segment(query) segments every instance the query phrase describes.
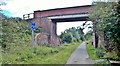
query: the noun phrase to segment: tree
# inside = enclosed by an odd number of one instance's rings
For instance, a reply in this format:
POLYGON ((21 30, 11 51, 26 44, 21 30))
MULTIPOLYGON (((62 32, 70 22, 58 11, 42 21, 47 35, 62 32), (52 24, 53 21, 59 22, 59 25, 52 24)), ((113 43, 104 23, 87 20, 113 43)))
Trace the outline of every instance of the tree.
POLYGON ((93 22, 94 33, 95 32, 97 32, 98 35, 104 39, 104 46, 107 53, 114 53, 114 52, 118 55, 115 57, 119 56, 120 58, 120 33, 119 29, 120 31, 120 25, 119 27, 120 23, 120 9, 119 11, 120 7, 120 1, 118 2, 96 2, 98 3, 94 6, 93 6, 90 17, 93 22))
POLYGON ((61 33, 60 37, 63 43, 66 43, 64 42, 68 43, 75 42, 80 42, 78 41, 83 40, 84 33, 82 33, 84 32, 79 29, 74 27, 71 28, 67 29, 62 33, 61 33))

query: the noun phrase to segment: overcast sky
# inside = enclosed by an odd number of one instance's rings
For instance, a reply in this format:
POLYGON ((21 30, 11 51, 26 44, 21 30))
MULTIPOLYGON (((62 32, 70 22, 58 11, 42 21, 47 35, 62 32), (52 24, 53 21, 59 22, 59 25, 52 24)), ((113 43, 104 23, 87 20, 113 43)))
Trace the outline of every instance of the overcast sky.
MULTIPOLYGON (((33 13, 33 11, 40 10, 44 10, 58 8, 70 7, 75 6, 87 5, 91 5, 93 0, 0 0, 0 2, 5 2, 8 4, 4 6, 0 6, 0 8, 3 8, 1 9, 6 10, 6 12, 5 10, 6 14, 11 15, 15 17, 21 17, 22 19, 23 14, 33 13)), ((83 22, 79 22, 75 23, 72 23, 72 26, 71 23, 59 23, 56 25, 60 28, 56 29, 60 31, 56 32, 59 34, 67 28, 72 27, 76 27, 81 25, 82 23, 83 22)), ((87 31, 87 30, 88 29, 84 30, 87 31)))
POLYGON ((57 8, 70 7, 74 6, 87 5, 91 5, 92 1, 93 0, 0 0, 1 1, 6 1, 7 3, 7 5, 6 6, 2 6, 0 7, 4 10, 8 10, 13 16, 22 17, 23 15, 24 14, 33 13, 33 11, 37 10, 41 10, 52 9, 57 8))

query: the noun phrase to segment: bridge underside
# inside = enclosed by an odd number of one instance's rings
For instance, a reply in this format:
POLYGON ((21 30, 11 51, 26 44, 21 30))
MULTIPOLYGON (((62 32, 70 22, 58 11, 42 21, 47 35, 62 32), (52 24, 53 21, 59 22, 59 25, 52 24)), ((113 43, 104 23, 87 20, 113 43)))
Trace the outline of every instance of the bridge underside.
POLYGON ((50 19, 54 22, 68 22, 81 21, 87 21, 88 19, 88 17, 76 17, 72 18, 62 18, 54 19, 50 19))
POLYGON ((87 21, 88 19, 88 15, 90 14, 71 14, 69 15, 61 15, 48 17, 48 19, 51 19, 53 23, 54 22, 67 22, 80 21, 87 21))

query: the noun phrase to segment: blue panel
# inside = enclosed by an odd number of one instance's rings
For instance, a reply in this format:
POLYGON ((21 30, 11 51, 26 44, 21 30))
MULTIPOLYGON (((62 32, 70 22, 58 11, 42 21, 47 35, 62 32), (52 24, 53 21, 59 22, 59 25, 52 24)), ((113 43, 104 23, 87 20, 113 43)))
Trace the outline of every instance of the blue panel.
POLYGON ((34 22, 32 22, 31 28, 33 29, 31 30, 35 30, 36 28, 36 23, 34 22))

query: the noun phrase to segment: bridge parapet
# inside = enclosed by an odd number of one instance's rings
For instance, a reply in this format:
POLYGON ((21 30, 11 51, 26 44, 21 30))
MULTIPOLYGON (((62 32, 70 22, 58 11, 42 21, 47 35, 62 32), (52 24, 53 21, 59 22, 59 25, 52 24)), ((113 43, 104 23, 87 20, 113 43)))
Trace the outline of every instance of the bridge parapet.
POLYGON ((34 17, 34 13, 28 13, 30 14, 25 14, 23 15, 23 19, 26 20, 33 19, 34 17))

